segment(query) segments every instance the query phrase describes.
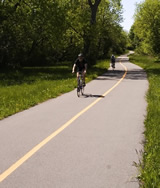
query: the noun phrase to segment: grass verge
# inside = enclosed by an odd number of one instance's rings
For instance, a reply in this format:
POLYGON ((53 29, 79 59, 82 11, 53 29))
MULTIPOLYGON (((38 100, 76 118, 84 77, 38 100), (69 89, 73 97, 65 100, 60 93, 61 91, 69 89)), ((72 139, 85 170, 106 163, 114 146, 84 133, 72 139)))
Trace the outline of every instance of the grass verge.
POLYGON ((136 55, 131 55, 130 57, 130 61, 140 66, 146 70, 148 76, 149 84, 149 90, 147 94, 148 107, 147 110, 147 116, 145 122, 145 139, 143 156, 142 162, 140 162, 140 170, 141 174, 139 177, 141 187, 146 188, 156 188, 160 187, 160 63, 156 63, 152 57, 136 55))
MULTIPOLYGON (((72 66, 71 62, 63 62, 51 67, 27 67, 20 70, 8 71, 0 71, 0 120, 4 118, 26 109, 43 102, 49 99, 54 98, 72 90, 76 87, 76 75, 72 75, 71 70, 72 70, 72 66)), ((100 61, 91 68, 88 69, 86 78, 86 82, 88 82, 105 72, 106 72, 109 66, 109 61, 100 61)))

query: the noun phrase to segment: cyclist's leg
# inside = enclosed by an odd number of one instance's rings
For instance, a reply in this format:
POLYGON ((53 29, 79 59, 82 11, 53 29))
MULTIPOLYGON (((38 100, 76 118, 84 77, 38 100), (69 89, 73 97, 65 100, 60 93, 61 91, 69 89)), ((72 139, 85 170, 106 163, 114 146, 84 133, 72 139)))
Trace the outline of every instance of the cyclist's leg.
MULTIPOLYGON (((78 70, 77 71, 77 92, 79 92, 80 92, 80 85, 79 74, 80 74, 78 70)), ((78 95, 79 97, 79 94, 77 93, 78 95)))
POLYGON ((115 62, 113 62, 113 68, 115 68, 115 62))
POLYGON ((111 63, 111 67, 114 68, 115 68, 115 62, 113 60, 111 63))
POLYGON ((78 70, 77 73, 77 79, 78 81, 79 74, 78 70))
POLYGON ((77 86, 79 83, 78 84, 79 81, 79 71, 77 71, 77 86))
POLYGON ((82 74, 83 80, 83 86, 87 85, 85 83, 85 72, 83 70, 82 74))

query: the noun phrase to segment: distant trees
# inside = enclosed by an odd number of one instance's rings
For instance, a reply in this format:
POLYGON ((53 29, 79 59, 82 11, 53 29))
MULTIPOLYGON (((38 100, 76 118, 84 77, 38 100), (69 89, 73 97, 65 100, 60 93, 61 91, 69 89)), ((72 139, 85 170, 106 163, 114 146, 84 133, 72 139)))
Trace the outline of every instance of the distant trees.
POLYGON ((48 57, 55 57, 59 51, 61 47, 62 41, 62 37, 66 30, 65 21, 65 7, 59 6, 58 1, 46 0, 41 1, 31 0, 18 0, 20 1, 15 0, 11 1, 7 0, 0 0, 0 42, 0 65, 5 66, 10 66, 8 65, 17 66, 24 65, 34 63, 42 64, 46 61, 48 57))
POLYGON ((145 0, 144 2, 137 5, 137 9, 135 15, 135 21, 130 32, 130 38, 132 39, 133 45, 135 45, 136 46, 138 51, 145 54, 151 54, 160 57, 160 2, 159 0, 155 0, 149 1, 151 0, 145 0))
POLYGON ((124 51, 126 43, 126 37, 120 25, 122 12, 121 0, 102 0, 45 0, 41 1, 33 0, 0 0, 0 67, 9 66, 15 67, 18 66, 27 66, 44 65, 47 63, 64 60, 73 60, 80 51, 84 53, 90 61, 91 64, 95 62, 97 58, 107 57, 112 52, 119 52, 120 53, 124 51))

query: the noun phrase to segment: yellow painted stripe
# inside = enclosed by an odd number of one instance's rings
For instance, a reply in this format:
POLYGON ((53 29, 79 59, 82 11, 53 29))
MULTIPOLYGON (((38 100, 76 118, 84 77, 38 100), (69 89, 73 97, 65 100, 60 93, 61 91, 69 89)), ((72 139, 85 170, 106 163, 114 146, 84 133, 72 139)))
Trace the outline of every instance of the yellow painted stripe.
MULTIPOLYGON (((45 145, 52 139, 60 133, 66 128, 79 117, 87 111, 102 99, 103 98, 99 98, 96 100, 84 109, 81 111, 70 120, 67 122, 57 130, 54 132, 49 136, 37 145, 32 149, 16 162, 0 175, 0 182, 1 182, 5 179, 19 167, 27 160, 45 145)), ((119 85, 120 83, 125 77, 127 73, 127 69, 121 62, 120 64, 124 67, 125 71, 125 72, 122 78, 111 88, 102 95, 105 96, 110 93, 113 89, 119 85)))

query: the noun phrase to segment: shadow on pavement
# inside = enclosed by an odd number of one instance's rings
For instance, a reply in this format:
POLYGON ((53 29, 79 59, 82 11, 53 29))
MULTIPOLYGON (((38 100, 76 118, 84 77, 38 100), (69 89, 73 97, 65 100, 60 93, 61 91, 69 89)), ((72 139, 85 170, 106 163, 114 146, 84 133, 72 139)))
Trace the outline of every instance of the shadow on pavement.
POLYGON ((88 94, 83 94, 84 99, 85 98, 90 98, 88 97, 93 98, 104 98, 106 97, 102 95, 98 95, 88 94))
POLYGON ((98 77, 94 80, 102 80, 100 81, 104 80, 107 80, 120 79, 124 73, 124 71, 118 70, 108 70, 106 73, 101 76, 98 77))
POLYGON ((129 58, 125 57, 127 58, 118 58, 116 59, 116 63, 120 62, 124 63, 128 63, 129 62, 129 58))
POLYGON ((147 79, 146 72, 142 69, 137 70, 139 69, 134 69, 129 71, 128 71, 126 76, 125 79, 138 80, 146 80, 147 79))
MULTIPOLYGON (((124 73, 124 70, 116 70, 116 67, 115 70, 109 70, 104 74, 101 76, 100 75, 97 79, 96 77, 96 80, 104 81, 102 80, 110 80, 121 79, 124 73)), ((147 77, 146 73, 144 69, 139 69, 135 68, 135 69, 128 70, 125 79, 136 80, 146 80, 147 78, 147 77)))

